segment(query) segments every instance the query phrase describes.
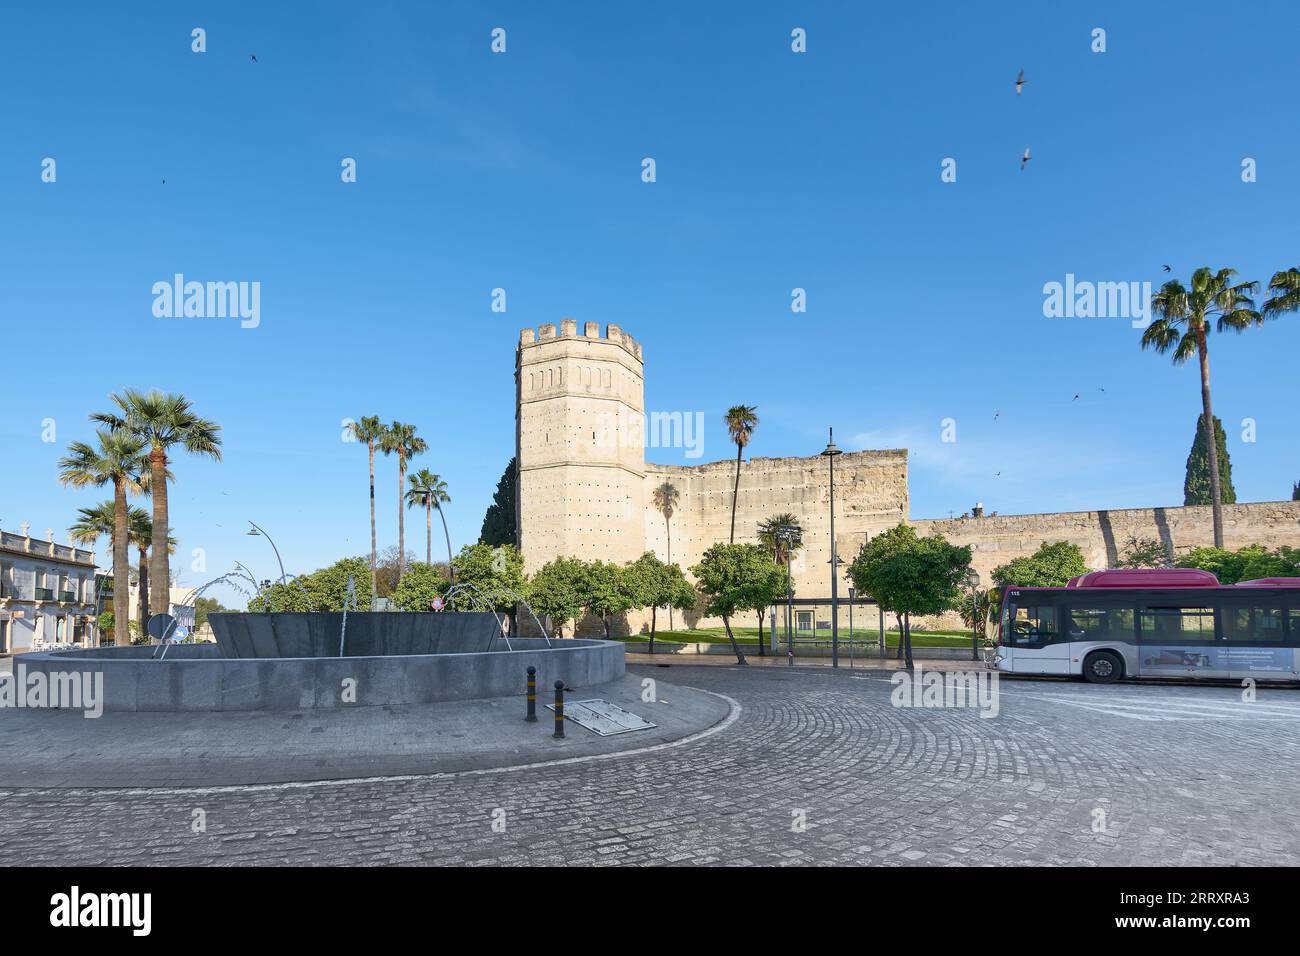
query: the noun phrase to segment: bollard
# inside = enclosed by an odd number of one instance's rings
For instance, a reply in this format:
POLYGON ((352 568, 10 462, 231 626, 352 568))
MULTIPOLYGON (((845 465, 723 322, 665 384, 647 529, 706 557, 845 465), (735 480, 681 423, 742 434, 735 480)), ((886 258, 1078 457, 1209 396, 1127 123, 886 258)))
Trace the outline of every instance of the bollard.
POLYGON ((527 668, 527 713, 525 719, 526 722, 537 722, 536 709, 536 668, 531 666, 527 668))
POLYGON ((555 707, 554 711, 555 725, 553 736, 555 738, 565 738, 564 721, 564 682, 558 679, 555 683, 555 707))

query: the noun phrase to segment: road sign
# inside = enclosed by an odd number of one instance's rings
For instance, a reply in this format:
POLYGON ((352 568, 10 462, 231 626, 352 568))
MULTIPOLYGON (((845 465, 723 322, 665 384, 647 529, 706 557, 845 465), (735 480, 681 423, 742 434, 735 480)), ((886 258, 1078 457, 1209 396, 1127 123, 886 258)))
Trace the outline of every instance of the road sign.
POLYGON ((435 611, 441 611, 444 607, 444 602, 441 596, 435 596, 431 602, 431 608, 435 611))

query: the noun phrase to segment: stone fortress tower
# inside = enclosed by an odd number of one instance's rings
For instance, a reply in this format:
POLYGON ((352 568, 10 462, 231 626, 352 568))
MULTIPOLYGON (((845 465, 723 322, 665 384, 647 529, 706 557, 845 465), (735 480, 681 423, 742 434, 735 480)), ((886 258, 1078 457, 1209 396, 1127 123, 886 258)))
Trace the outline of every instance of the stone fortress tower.
MULTIPOLYGON (((528 574, 559 556, 627 563, 648 550, 688 571, 711 545, 729 540, 734 474, 734 447, 712 450, 710 463, 686 466, 646 463, 645 446, 666 446, 645 415, 642 345, 612 323, 602 338, 598 324, 569 320, 521 330, 516 356, 518 511, 519 544, 528 574), (676 505, 670 517, 654 507, 654 489, 667 483, 676 494, 676 505)), ((973 565, 988 584, 993 567, 1034 552, 1042 542, 1066 540, 1079 545, 1090 568, 1112 567, 1130 538, 1158 539, 1176 553, 1211 543, 1209 508, 1156 508, 1001 516, 977 509, 963 517, 945 520, 913 519, 909 512, 908 451, 898 449, 846 452, 835 460, 836 549, 841 562, 851 562, 864 541, 904 520, 923 535, 935 532, 973 548, 973 565)), ((797 595, 819 601, 829 595, 830 552, 828 463, 813 450, 807 457, 745 457, 736 508, 736 542, 755 542, 759 522, 784 511, 795 515, 805 533, 792 567, 797 595)), ((1300 547, 1300 500, 1224 506, 1227 546, 1232 549, 1255 543, 1300 547)), ((642 631, 646 620, 634 611, 612 626, 621 633, 642 631)), ((722 622, 687 614, 690 626, 717 627, 722 622)), ((875 628, 876 613, 862 608, 858 626, 875 628)), ((591 619, 579 624, 580 633, 598 633, 600 624, 591 619)), ((722 408, 706 414, 721 420, 722 408)), ((738 623, 754 627, 753 616, 738 623)))
POLYGON ((603 338, 596 322, 586 322, 580 332, 574 319, 564 318, 557 329, 552 323, 522 330, 516 355, 518 493, 517 500, 520 546, 528 574, 559 555, 624 563, 636 559, 645 549, 645 463, 639 434, 644 410, 642 345, 611 323, 603 338))

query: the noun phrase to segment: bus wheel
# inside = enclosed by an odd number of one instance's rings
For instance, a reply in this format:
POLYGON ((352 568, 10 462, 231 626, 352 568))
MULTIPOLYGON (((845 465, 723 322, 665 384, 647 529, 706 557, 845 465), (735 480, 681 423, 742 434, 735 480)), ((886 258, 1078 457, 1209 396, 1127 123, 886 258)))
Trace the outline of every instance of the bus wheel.
POLYGON ((1108 651, 1099 651, 1088 655, 1084 660, 1082 669, 1084 677, 1090 682, 1097 683, 1111 683, 1123 676, 1123 666, 1122 661, 1115 653, 1108 651))

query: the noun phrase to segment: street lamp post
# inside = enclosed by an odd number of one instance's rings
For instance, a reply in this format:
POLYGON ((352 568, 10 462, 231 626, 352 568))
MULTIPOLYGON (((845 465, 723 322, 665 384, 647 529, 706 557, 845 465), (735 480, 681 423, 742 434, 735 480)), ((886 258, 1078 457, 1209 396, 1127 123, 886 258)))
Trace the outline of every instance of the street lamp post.
POLYGON ((850 668, 852 669, 854 665, 854 635, 853 620, 854 600, 856 595, 856 591, 855 587, 849 586, 850 611, 849 616, 850 632, 849 636, 850 650, 850 668))
POLYGON ((833 443, 833 428, 828 428, 828 445, 821 455, 828 458, 829 464, 831 566, 832 641, 832 668, 838 668, 838 563, 835 535, 834 488, 834 458, 843 453, 833 443))
POLYGON ((979 620, 977 600, 977 590, 981 581, 979 574, 972 568, 967 571, 965 582, 971 590, 972 620, 972 661, 979 661, 978 634, 979 620))
POLYGON ((248 520, 253 529, 246 533, 250 536, 265 536, 272 547, 275 554, 281 571, 280 582, 286 584, 286 576, 284 567, 277 548, 269 535, 262 529, 250 520, 248 520))
POLYGON ((791 560, 794 543, 800 538, 801 530, 798 526, 788 525, 781 525, 776 530, 776 537, 784 544, 787 562, 787 595, 786 626, 788 666, 793 666, 794 661, 793 642, 793 589, 791 560))

